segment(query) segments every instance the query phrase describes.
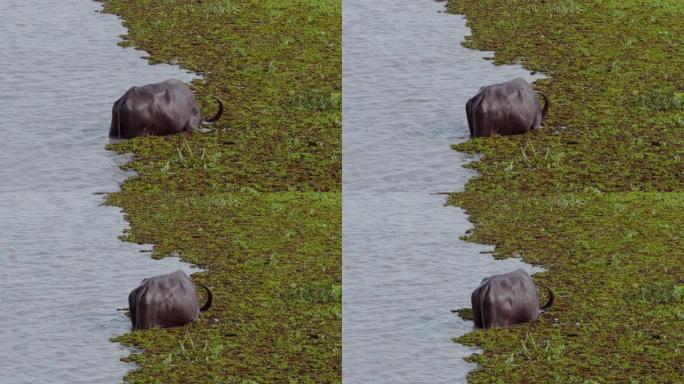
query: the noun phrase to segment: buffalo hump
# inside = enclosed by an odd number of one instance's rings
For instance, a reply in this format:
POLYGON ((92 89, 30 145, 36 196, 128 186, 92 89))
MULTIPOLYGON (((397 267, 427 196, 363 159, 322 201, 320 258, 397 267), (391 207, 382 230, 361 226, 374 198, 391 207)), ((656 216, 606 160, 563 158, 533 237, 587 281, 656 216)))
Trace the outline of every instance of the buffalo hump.
POLYGON ((133 329, 147 329, 155 327, 171 327, 184 325, 195 321, 198 317, 201 310, 207 309, 211 301, 211 292, 207 289, 208 295, 207 304, 203 308, 199 307, 196 289, 191 279, 184 272, 180 270, 170 274, 149 278, 142 281, 140 285, 129 294, 129 308, 133 329))
POLYGON ((466 113, 471 137, 477 137, 497 135, 508 135, 521 134, 540 127, 545 114, 548 108, 548 99, 543 95, 545 102, 543 110, 537 100, 535 92, 527 81, 521 78, 517 78, 508 82, 482 87, 479 92, 466 103, 466 113))
MULTIPOLYGON (((522 268, 509 273, 492 276, 483 280, 479 287, 474 290, 471 296, 471 301, 475 326, 481 328, 504 327, 536 320, 540 312, 539 301, 536 288, 530 276, 522 268)), ((552 302, 552 293, 550 299, 544 308, 550 306, 552 302)))
POLYGON ((127 139, 140 136, 155 135, 168 135, 183 132, 192 132, 202 123, 209 123, 218 120, 223 110, 223 106, 219 99, 219 112, 211 119, 203 121, 192 91, 185 83, 173 79, 137 87, 132 87, 120 98, 113 105, 109 137, 116 139, 127 139))

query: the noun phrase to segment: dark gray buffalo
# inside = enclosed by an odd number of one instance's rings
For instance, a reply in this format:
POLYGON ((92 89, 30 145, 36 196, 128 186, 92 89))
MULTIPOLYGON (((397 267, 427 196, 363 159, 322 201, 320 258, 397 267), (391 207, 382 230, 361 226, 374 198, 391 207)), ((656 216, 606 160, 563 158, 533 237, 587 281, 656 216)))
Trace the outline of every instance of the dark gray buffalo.
POLYGON ((482 87, 477 94, 468 101, 466 105, 467 118, 471 137, 479 137, 497 135, 508 135, 521 134, 540 127, 549 107, 548 97, 540 93, 545 101, 543 109, 539 105, 535 92, 527 81, 521 78, 517 78, 508 82, 482 87))
POLYGON ((206 311, 212 304, 212 294, 208 287, 198 283, 194 283, 184 272, 179 270, 173 273, 154 277, 142 280, 141 285, 132 291, 129 295, 129 310, 133 329, 141 330, 156 327, 170 327, 181 326, 195 321, 198 317, 200 312, 206 311), (198 302, 197 294, 194 284, 202 286, 207 291, 207 300, 204 306, 200 308, 198 302))
MULTIPOLYGON (((523 269, 518 269, 512 272, 493 276, 483 279, 480 285, 471 295, 472 308, 475 325, 480 328, 505 327, 517 324, 536 320, 540 311, 538 295, 534 284, 530 276, 523 269)), ((549 287, 545 286, 549 292, 549 301, 540 309, 546 309, 553 304, 554 296, 549 287)))
POLYGON ((176 80, 167 80, 162 82, 131 88, 113 104, 109 137, 116 139, 127 139, 139 136, 156 135, 168 135, 183 132, 193 132, 201 123, 210 124, 218 120, 221 116, 224 108, 222 102, 217 98, 219 109, 215 116, 209 119, 203 120, 191 89, 183 82, 176 80))

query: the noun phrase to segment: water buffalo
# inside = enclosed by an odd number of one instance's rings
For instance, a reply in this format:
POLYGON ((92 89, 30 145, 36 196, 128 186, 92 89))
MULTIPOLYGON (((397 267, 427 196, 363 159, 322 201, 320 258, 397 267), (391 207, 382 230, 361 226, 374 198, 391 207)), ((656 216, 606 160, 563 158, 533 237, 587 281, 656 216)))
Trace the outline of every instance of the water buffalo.
POLYGON ((120 98, 113 104, 109 137, 115 139, 127 139, 139 136, 156 135, 168 135, 183 132, 193 132, 201 123, 210 124, 216 121, 221 117, 224 108, 222 102, 216 97, 220 110, 211 118, 203 120, 191 89, 183 82, 176 80, 167 80, 162 82, 136 87, 132 87, 120 98))
POLYGON ((206 311, 211 305, 213 296, 209 288, 202 284, 195 282, 207 291, 207 300, 204 306, 200 308, 198 302, 197 293, 192 281, 184 272, 179 270, 173 273, 154 277, 142 280, 141 284, 129 294, 129 310, 133 329, 141 330, 156 327, 168 327, 181 326, 195 321, 198 317, 200 312, 206 311))
POLYGON ((535 92, 527 81, 521 78, 516 79, 500 84, 496 84, 480 88, 479 92, 467 102, 466 107, 467 119, 471 137, 479 137, 497 135, 508 135, 521 134, 540 127, 549 107, 549 101, 545 95, 540 93, 545 102, 542 110, 536 98, 535 92))
MULTIPOLYGON (((476 327, 482 328, 503 327, 536 320, 540 311, 538 295, 534 284, 530 276, 523 269, 518 269, 512 272, 493 276, 483 279, 480 285, 471 295, 471 300, 474 320, 476 327)), ((553 304, 554 296, 549 287, 545 286, 549 292, 549 300, 541 309, 546 309, 553 304)))

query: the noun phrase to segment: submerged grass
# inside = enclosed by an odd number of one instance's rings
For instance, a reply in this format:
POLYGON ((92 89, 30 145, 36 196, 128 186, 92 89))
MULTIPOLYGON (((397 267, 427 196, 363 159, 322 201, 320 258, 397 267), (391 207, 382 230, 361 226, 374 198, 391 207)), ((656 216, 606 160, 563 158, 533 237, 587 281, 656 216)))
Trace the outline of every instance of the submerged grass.
POLYGON ((552 287, 557 295, 554 306, 536 322, 507 329, 476 331, 456 339, 461 343, 481 346, 485 352, 468 358, 482 366, 467 377, 473 383, 681 383, 684 376, 684 153, 684 75, 684 3, 676 0, 645 1, 641 0, 564 1, 493 0, 471 1, 449 0, 449 12, 465 14, 473 33, 464 43, 467 47, 496 52, 496 64, 521 62, 527 69, 546 73, 550 78, 537 81, 536 87, 552 99, 545 129, 522 136, 473 139, 454 147, 460 151, 484 153, 482 160, 469 166, 483 174, 468 183, 464 192, 451 195, 450 203, 466 208, 476 226, 468 240, 495 245, 498 258, 520 254, 525 262, 545 266, 550 271, 536 275, 536 279, 552 287))
POLYGON ((128 358, 140 366, 124 378, 129 383, 333 383, 341 381, 341 8, 340 0, 231 1, 221 0, 106 0, 104 10, 121 16, 129 32, 121 44, 147 50, 151 63, 170 62, 204 75, 192 85, 206 117, 216 109, 210 95, 220 97, 227 107, 223 118, 209 132, 163 138, 157 137, 138 138, 110 146, 113 150, 133 153, 136 158, 125 166, 139 175, 125 182, 120 192, 110 195, 108 203, 122 207, 131 229, 122 236, 127 241, 154 244, 153 258, 178 252, 183 260, 207 269, 193 277, 211 287, 215 296, 213 307, 194 324, 179 328, 131 332, 116 339, 124 344, 144 350, 128 358))

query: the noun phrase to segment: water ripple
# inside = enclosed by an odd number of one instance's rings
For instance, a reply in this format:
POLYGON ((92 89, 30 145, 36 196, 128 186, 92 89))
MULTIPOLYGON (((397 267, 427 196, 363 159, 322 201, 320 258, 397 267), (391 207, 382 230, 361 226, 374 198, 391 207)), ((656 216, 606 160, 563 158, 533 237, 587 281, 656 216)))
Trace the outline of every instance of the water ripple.
POLYGON ((119 48, 116 43, 125 31, 117 17, 95 13, 101 5, 89 0, 3 0, 0 5, 0 134, 0 259, 0 293, 0 337, 1 383, 118 383, 130 367, 118 360, 129 352, 107 339, 130 330, 130 322, 117 308, 127 307, 127 294, 145 277, 190 268, 176 259, 154 261, 141 251, 149 248, 119 241, 118 237, 127 226, 118 208, 102 206, 102 196, 93 193, 116 190, 120 182, 130 175, 117 168, 124 158, 105 151, 112 103, 131 85, 148 83, 172 77, 187 81, 193 76, 169 65, 150 66, 140 58, 144 52, 119 48))

